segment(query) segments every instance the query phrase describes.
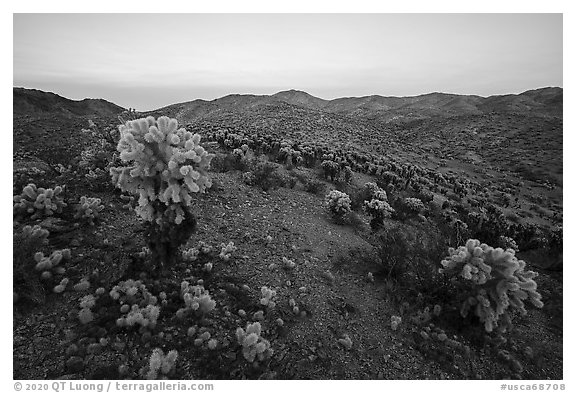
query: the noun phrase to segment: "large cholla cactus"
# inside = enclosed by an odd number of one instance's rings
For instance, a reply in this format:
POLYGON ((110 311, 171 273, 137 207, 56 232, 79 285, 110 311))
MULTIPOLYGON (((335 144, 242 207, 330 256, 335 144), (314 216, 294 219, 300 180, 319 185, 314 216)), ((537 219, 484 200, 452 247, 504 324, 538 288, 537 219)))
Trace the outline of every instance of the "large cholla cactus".
POLYGON ((523 260, 518 260, 513 249, 504 250, 500 248, 495 249, 474 239, 469 239, 465 246, 461 246, 457 249, 450 248, 448 257, 442 261, 443 268, 440 272, 451 276, 454 283, 463 282, 467 290, 471 292, 461 306, 461 316, 466 317, 472 307, 488 333, 498 326, 504 332, 511 324, 511 311, 516 310, 525 316, 524 300, 529 299, 534 306, 542 308, 541 295, 537 291, 537 283, 533 280, 538 274, 532 271, 523 271, 526 265, 523 260))
POLYGON ((331 190, 325 197, 325 202, 328 209, 332 215, 338 218, 341 218, 348 213, 351 212, 351 201, 349 196, 345 193, 341 192, 337 190, 331 190))
POLYGON ((206 172, 214 155, 208 153, 200 144, 200 135, 191 133, 182 128, 178 128, 178 121, 164 116, 157 119, 150 117, 129 121, 119 127, 120 139, 117 148, 120 153, 120 158, 126 165, 110 169, 113 183, 122 190, 139 197, 135 212, 148 223, 148 241, 152 256, 153 267, 172 263, 178 257, 177 248, 186 241, 195 228, 196 220, 189 210, 193 199, 192 194, 204 191, 212 185, 206 172))
POLYGON ((192 204, 192 193, 203 192, 212 185, 206 172, 214 155, 208 154, 200 144, 200 135, 191 133, 182 128, 178 128, 177 120, 162 116, 157 121, 151 117, 130 121, 119 127, 121 137, 117 148, 120 153, 120 159, 129 165, 110 169, 114 183, 121 189, 140 196, 136 210, 137 214, 145 220, 159 222, 165 220, 165 212, 171 212, 174 223, 179 224, 184 220, 184 209, 192 204), (158 208, 161 204, 165 205, 164 209, 158 208))

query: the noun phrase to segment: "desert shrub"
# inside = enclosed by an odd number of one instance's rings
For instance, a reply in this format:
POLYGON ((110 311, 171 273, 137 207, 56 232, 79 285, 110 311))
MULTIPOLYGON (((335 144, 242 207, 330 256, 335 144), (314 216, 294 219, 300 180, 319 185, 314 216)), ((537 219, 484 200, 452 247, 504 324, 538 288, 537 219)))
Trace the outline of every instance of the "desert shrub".
POLYGON ((283 177, 278 173, 276 165, 270 162, 263 159, 259 159, 256 163, 254 168, 252 172, 252 184, 261 188, 265 191, 281 187, 285 185, 285 181, 283 177))
POLYGON ((443 297, 446 281, 438 272, 439 266, 438 262, 441 258, 445 249, 443 239, 440 233, 432 225, 422 225, 418 226, 387 222, 374 236, 372 242, 377 251, 380 262, 380 274, 394 280, 405 288, 428 295, 430 299, 443 297))
POLYGON ((559 226, 553 229, 549 234, 548 249, 549 254, 553 257, 557 258, 562 255, 563 247, 563 227, 559 226))
POLYGON ((216 153, 211 161, 210 167, 214 172, 221 173, 228 172, 234 169, 233 166, 233 159, 231 154, 216 153))
POLYGON ((313 194, 318 195, 324 193, 326 186, 326 184, 321 181, 314 179, 309 179, 304 183, 304 187, 305 191, 313 194))
MULTIPOLYGON (((89 143, 82 151, 77 164, 77 168, 67 168, 68 171, 77 169, 77 174, 83 177, 88 187, 93 190, 105 190, 113 187, 109 175, 110 168, 120 164, 118 153, 115 148, 118 142, 119 131, 111 127, 107 128, 99 128, 94 122, 89 121, 89 129, 82 129, 82 133, 88 137, 89 143)), ((65 178, 71 176, 68 173, 60 172, 65 178)))
POLYGON ((472 310, 473 315, 479 319, 486 332, 491 332, 496 328, 501 332, 505 332, 512 324, 512 316, 515 311, 525 316, 526 312, 524 301, 529 300, 535 307, 543 307, 541 296, 537 291, 537 285, 534 279, 538 274, 532 271, 525 271, 526 263, 516 258, 514 250, 510 249, 493 248, 475 239, 469 239, 465 246, 461 246, 457 249, 450 248, 448 257, 441 261, 443 267, 439 271, 449 277, 454 287, 455 297, 461 302, 460 313, 462 317, 466 318, 472 310))
POLYGON ((213 155, 207 153, 200 144, 200 135, 191 133, 182 128, 178 128, 178 121, 164 116, 157 119, 150 117, 129 121, 120 127, 120 140, 117 146, 123 165, 109 169, 114 184, 123 191, 128 192, 139 197, 138 204, 135 209, 136 214, 147 223, 146 230, 148 245, 151 252, 153 270, 166 265, 174 263, 178 255, 178 247, 186 242, 196 226, 196 219, 189 210, 192 203, 194 193, 203 192, 212 185, 207 173, 213 155))
POLYGON ((330 214, 335 218, 341 220, 349 213, 351 212, 351 202, 349 196, 345 193, 335 190, 331 190, 325 197, 325 204, 330 214))

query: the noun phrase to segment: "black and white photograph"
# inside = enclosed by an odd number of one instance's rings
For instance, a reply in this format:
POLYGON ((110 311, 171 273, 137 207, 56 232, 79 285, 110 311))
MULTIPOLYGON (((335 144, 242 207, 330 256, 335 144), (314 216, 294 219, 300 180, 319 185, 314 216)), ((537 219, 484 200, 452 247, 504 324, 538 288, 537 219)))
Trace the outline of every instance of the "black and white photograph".
POLYGON ((382 381, 378 391, 386 391, 385 381, 496 381, 492 390, 513 390, 530 381, 544 381, 543 390, 567 390, 563 338, 563 29, 566 22, 562 13, 211 13, 137 13, 13 13, 12 160, 13 208, 12 380, 59 381, 64 390, 100 391, 98 381, 113 381, 112 392, 133 381, 154 381, 157 390, 217 390, 219 380, 323 380, 382 381))

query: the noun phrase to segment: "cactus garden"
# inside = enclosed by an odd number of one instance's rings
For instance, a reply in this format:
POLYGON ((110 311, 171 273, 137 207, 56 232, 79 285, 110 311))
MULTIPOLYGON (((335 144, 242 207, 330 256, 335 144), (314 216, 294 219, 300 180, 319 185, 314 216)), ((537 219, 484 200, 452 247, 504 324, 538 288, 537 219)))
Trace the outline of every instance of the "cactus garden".
MULTIPOLYGON (((396 123, 396 132, 383 134, 387 144, 372 144, 376 133, 375 122, 325 112, 322 121, 307 107, 273 98, 257 106, 206 108, 204 116, 193 116, 177 105, 144 113, 126 110, 109 103, 109 110, 69 116, 54 110, 28 115, 14 107, 13 184, 13 362, 15 379, 563 379, 562 338, 562 117, 499 112, 396 123), (506 128, 533 138, 549 137, 549 146, 536 153, 523 141, 511 141, 515 154, 505 153, 488 135, 506 128), (449 131, 462 126, 483 128, 482 168, 470 164, 469 150, 478 140, 449 131), (528 175, 524 159, 529 156, 541 164, 528 175), (451 138, 449 143, 437 144, 440 133, 451 138)), ((15 88, 14 95, 25 101, 28 91, 15 88)))

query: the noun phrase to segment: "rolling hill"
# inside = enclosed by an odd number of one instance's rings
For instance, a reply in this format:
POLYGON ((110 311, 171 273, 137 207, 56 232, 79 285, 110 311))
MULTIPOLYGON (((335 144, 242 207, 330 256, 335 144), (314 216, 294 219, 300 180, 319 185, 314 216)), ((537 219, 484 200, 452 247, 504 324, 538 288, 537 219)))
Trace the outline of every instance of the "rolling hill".
POLYGON ((52 113, 58 113, 67 116, 78 116, 93 115, 106 116, 118 114, 126 109, 102 99, 85 99, 78 101, 71 100, 50 92, 46 92, 34 89, 18 88, 13 88, 13 115, 36 115, 52 113))
POLYGON ((279 102, 285 103, 309 110, 363 118, 385 122, 402 121, 435 117, 449 117, 465 115, 476 115, 492 113, 509 113, 561 117, 563 112, 563 88, 549 87, 516 94, 486 97, 440 93, 433 93, 410 97, 387 97, 376 95, 361 97, 350 97, 325 100, 313 96, 303 91, 289 90, 270 95, 230 95, 210 101, 198 100, 171 105, 152 112, 167 112, 183 121, 190 121, 197 117, 204 117, 225 111, 254 111, 261 107, 275 105, 279 102))

